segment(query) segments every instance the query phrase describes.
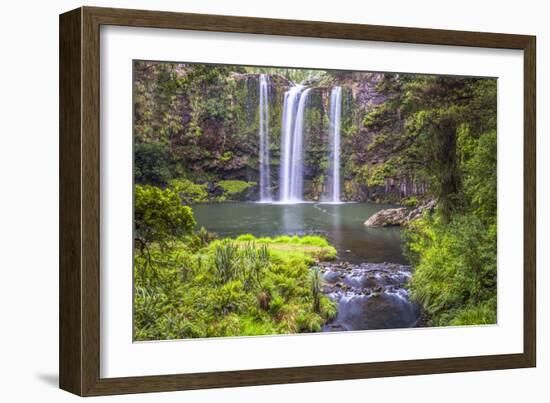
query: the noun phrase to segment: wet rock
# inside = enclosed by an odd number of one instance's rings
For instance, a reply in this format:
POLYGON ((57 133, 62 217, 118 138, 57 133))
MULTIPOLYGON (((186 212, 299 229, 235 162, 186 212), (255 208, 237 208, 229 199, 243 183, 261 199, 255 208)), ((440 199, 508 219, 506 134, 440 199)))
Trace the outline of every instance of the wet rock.
POLYGON ((436 206, 436 200, 430 200, 423 203, 412 210, 404 207, 380 210, 365 221, 364 225, 368 227, 407 226, 410 222, 422 217, 425 212, 433 212, 436 206))
POLYGON ((397 208, 380 210, 365 221, 364 225, 368 227, 375 227, 398 226, 404 224, 408 212, 407 208, 403 207, 401 208, 397 208))
POLYGON ((423 203, 409 212, 404 220, 408 223, 412 221, 422 217, 422 215, 426 212, 432 213, 435 209, 436 207, 436 201, 434 200, 430 200, 423 203))
POLYGON ((335 271, 327 271, 324 275, 324 281, 328 282, 329 283, 335 283, 339 281, 341 281, 341 275, 339 272, 335 271))
POLYGON ((410 276, 411 270, 410 266, 391 263, 363 263, 359 264, 339 263, 324 263, 323 270, 340 279, 331 284, 325 280, 323 292, 332 299, 338 303, 338 313, 336 318, 324 326, 323 331, 361 330, 399 328, 415 326, 419 322, 420 308, 409 300, 406 284, 410 276))

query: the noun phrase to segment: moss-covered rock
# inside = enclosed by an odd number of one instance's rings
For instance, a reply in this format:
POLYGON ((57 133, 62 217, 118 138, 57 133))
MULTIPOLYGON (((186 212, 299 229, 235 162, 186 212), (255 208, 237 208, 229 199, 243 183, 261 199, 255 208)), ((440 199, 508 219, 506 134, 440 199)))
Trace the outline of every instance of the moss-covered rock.
POLYGON ((218 197, 218 201, 241 201, 246 200, 250 198, 249 191, 258 185, 254 182, 249 182, 238 180, 224 180, 217 182, 217 186, 221 188, 223 191, 222 195, 218 197))

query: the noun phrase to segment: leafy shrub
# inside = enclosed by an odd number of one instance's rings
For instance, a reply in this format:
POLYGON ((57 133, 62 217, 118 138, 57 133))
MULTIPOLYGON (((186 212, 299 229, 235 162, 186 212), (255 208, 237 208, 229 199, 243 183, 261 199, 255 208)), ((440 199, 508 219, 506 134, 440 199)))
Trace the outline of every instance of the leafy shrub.
MULTIPOLYGON (((435 325, 448 325, 457 321, 463 324, 477 324, 468 320, 475 320, 480 316, 460 312, 465 308, 478 307, 496 296, 496 225, 485 226, 474 214, 464 216, 455 216, 450 223, 446 224, 437 218, 425 218, 414 223, 406 233, 409 254, 416 266, 410 285, 412 298, 421 303, 435 325)), ((490 314, 483 317, 489 318, 490 314)))
POLYGON ((203 227, 201 227, 195 234, 198 239, 199 239, 201 248, 202 247, 204 247, 211 243, 211 242, 217 238, 217 234, 208 231, 203 227))
POLYGON ((414 207, 418 205, 419 203, 418 197, 414 196, 411 196, 407 198, 403 200, 402 200, 401 204, 408 207, 414 207))
POLYGON ((196 184, 191 181, 187 179, 174 179, 169 182, 170 187, 178 194, 182 201, 188 204, 208 202, 208 193, 206 187, 208 186, 205 184, 196 184))
POLYGON ((323 318, 313 313, 305 311, 301 311, 299 315, 296 320, 299 333, 300 332, 319 332, 322 330, 322 326, 325 322, 323 318))
POLYGON ((214 267, 216 272, 216 276, 222 283, 226 283, 234 278, 238 276, 240 268, 238 265, 238 246, 230 240, 224 240, 216 245, 214 251, 214 267))
POLYGON ((337 306, 335 302, 323 295, 320 299, 320 311, 322 315, 325 320, 329 320, 335 318, 337 314, 337 306))
POLYGON ((280 315, 279 314, 279 313, 283 308, 285 305, 285 299, 279 295, 275 295, 270 301, 268 306, 269 308, 270 313, 274 316, 280 315))
POLYGON ((256 182, 249 182, 238 180, 222 180, 216 184, 223 189, 223 200, 235 200, 239 199, 243 197, 245 192, 250 188, 256 186, 256 182))
POLYGON ((486 222, 496 223, 497 199, 497 137, 496 130, 482 134, 478 139, 474 141, 466 139, 466 135, 459 136, 458 142, 463 143, 461 157, 463 160, 465 195, 468 196, 470 207, 478 218, 486 222))
POLYGON ((366 177, 366 183, 369 187, 380 186, 384 185, 386 183, 386 179, 396 176, 398 172, 396 167, 398 163, 398 157, 390 157, 386 162, 374 165, 368 169, 366 177))
POLYGON ((320 301, 321 295, 322 280, 319 271, 314 267, 310 273, 310 282, 311 292, 313 300, 313 311, 317 313, 321 311, 320 301))
POLYGON ((496 307, 496 297, 475 306, 463 308, 455 312, 449 323, 454 326, 476 324, 497 324, 496 307))
POLYGON ((163 186, 167 184, 171 177, 171 157, 169 153, 169 149, 164 142, 143 143, 137 142, 134 148, 134 178, 136 183, 163 186))
POLYGON ((234 155, 232 151, 225 151, 222 156, 219 157, 219 160, 223 162, 226 162, 231 160, 232 158, 233 160, 234 155))
POLYGON ((148 244, 152 242, 158 242, 162 244, 192 232, 196 224, 191 208, 182 205, 179 196, 175 192, 168 188, 163 190, 157 187, 146 185, 145 186, 135 185, 134 214, 135 236, 141 244, 148 244))

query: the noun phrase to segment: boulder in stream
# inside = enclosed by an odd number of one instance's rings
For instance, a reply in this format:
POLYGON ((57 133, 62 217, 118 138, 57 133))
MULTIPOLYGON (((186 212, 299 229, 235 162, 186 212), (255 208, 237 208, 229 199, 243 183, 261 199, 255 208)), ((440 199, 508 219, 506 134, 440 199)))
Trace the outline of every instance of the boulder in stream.
POLYGON ((429 200, 414 208, 413 210, 405 207, 395 208, 380 210, 365 221, 364 226, 370 227, 404 226, 408 224, 412 221, 422 217, 422 216, 426 211, 431 212, 436 208, 436 200, 429 200))
POLYGON ((365 221, 364 225, 370 227, 376 227, 397 226, 405 224, 405 221, 408 214, 408 209, 404 207, 400 208, 396 208, 380 210, 365 221))

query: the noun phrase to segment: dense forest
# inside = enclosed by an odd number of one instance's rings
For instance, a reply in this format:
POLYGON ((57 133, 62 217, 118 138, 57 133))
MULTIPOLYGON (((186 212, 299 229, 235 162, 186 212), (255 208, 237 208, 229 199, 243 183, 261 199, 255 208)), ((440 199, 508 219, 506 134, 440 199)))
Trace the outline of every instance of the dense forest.
POLYGON ((367 117, 369 124, 380 125, 381 133, 374 146, 386 147, 390 144, 395 155, 389 157, 384 165, 383 176, 403 172, 420 177, 428 184, 426 196, 437 200, 437 211, 413 222, 405 233, 406 239, 405 247, 415 268, 410 286, 413 298, 421 301, 433 325, 452 325, 486 323, 496 323, 496 266, 497 186, 496 80, 419 76, 392 77, 384 81, 384 91, 390 95, 387 101, 367 117), (403 124, 396 130, 386 129, 389 121, 398 121, 401 115, 403 124))
POLYGON ((340 86, 342 93, 340 126, 342 201, 397 204, 422 212, 403 227, 403 249, 414 270, 408 285, 411 299, 422 306, 424 326, 496 324, 496 89, 496 80, 487 78, 247 67, 138 61, 134 63, 134 141, 135 309, 134 328, 136 340, 306 332, 317 332, 337 314, 337 304, 322 293, 323 279, 316 265, 337 259, 337 252, 323 235, 309 234, 260 237, 249 234, 224 239, 197 225, 193 209, 196 204, 259 200, 259 74, 269 75, 268 109, 271 189, 276 195, 280 179, 283 100, 288 89, 300 83, 310 88, 304 119, 303 193, 306 200, 321 201, 328 188, 330 113, 331 87, 340 86), (428 203, 436 208, 423 209, 428 203))

